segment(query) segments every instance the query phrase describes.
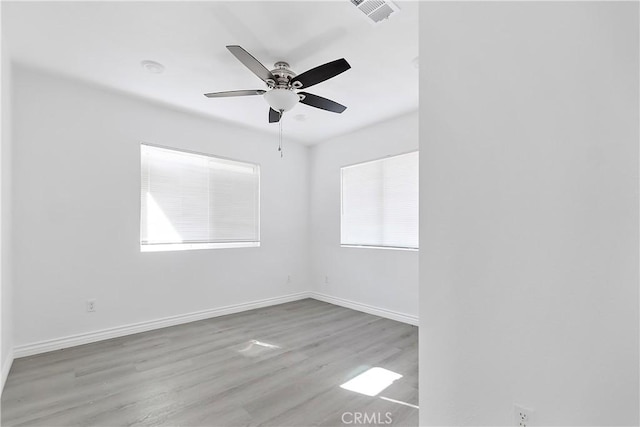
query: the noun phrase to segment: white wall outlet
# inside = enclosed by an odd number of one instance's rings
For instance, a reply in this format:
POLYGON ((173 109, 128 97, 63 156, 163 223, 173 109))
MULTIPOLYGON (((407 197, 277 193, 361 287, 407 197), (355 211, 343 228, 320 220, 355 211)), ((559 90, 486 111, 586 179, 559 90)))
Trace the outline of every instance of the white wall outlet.
POLYGON ((520 427, 527 427, 532 425, 533 417, 533 410, 516 404, 514 407, 514 425, 520 427))
POLYGON ((325 276, 325 278, 324 283, 327 284, 329 283, 329 279, 328 276, 325 276))
POLYGON ((291 275, 288 275, 287 278, 287 283, 291 283, 291 275))
POLYGON ((95 312, 96 308, 95 306, 96 302, 96 300, 94 299, 90 299, 86 301, 86 311, 89 312, 95 312))

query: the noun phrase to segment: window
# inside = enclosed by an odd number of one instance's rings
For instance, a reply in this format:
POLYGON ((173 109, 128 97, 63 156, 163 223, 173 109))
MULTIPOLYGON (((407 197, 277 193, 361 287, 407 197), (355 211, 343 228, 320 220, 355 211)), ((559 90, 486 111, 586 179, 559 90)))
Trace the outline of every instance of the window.
POLYGON ((259 246, 259 182, 260 170, 258 165, 193 153, 141 144, 141 251, 152 251, 259 246))
POLYGON ((342 201, 341 228, 341 245, 346 246, 377 247, 411 249, 418 249, 418 152, 405 154, 341 168, 342 201))

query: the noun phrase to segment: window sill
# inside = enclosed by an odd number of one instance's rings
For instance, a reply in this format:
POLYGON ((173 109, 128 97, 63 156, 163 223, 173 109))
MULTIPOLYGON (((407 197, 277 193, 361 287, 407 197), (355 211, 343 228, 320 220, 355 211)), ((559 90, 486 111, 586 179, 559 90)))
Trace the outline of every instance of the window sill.
POLYGON ((343 248, 351 248, 372 249, 383 249, 390 250, 409 251, 418 252, 420 248, 408 248, 402 247, 380 246, 375 246, 359 245, 355 245, 341 244, 340 246, 343 248))
POLYGON ((260 247, 260 242, 227 242, 223 243, 204 243, 182 244, 150 244, 140 245, 140 252, 152 252, 175 251, 191 250, 212 249, 228 249, 237 248, 260 247))

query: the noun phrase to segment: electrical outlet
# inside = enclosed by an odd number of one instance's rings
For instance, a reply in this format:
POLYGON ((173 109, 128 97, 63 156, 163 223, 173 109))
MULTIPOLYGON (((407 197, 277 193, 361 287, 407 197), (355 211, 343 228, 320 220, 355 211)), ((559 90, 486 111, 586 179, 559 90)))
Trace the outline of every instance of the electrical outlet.
POLYGON ((328 284, 329 283, 329 279, 328 276, 325 276, 325 284, 328 284))
POLYGON ((291 275, 288 275, 287 278, 287 283, 291 283, 291 275))
POLYGON ((96 300, 94 299, 90 299, 86 301, 86 311, 89 312, 95 312, 96 308, 95 306, 96 302, 96 300))
POLYGON ((520 427, 527 427, 532 425, 533 417, 533 410, 516 404, 514 407, 514 425, 520 427))

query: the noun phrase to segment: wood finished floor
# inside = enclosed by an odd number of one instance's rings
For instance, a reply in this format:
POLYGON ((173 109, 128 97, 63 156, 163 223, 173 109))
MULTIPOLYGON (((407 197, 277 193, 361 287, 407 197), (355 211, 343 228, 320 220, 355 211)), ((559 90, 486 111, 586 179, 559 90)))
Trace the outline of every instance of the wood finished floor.
POLYGON ((416 327, 310 299, 294 302, 142 333, 15 360, 2 395, 2 425, 81 426, 343 426, 342 415, 348 424, 358 413, 367 414, 370 425, 383 424, 389 411, 393 425, 418 426, 418 356, 418 331, 416 327), (343 389, 339 386, 372 367, 381 367, 403 376, 374 397, 343 389))

